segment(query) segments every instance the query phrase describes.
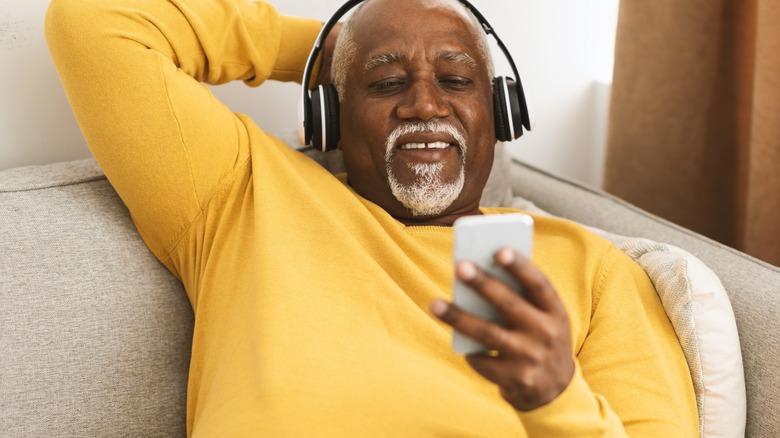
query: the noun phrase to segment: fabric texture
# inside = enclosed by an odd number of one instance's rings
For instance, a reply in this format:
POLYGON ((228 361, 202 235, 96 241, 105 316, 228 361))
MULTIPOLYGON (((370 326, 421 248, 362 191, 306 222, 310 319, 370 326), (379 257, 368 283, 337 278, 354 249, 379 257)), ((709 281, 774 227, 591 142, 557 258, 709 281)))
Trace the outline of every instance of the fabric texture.
POLYGON ((652 1, 631 0, 621 2, 619 16, 604 186, 606 190, 653 213, 773 264, 780 265, 780 176, 776 169, 780 159, 780 84, 775 77, 780 65, 780 5, 776 2, 757 0, 697 0, 682 2, 670 0, 652 1))
POLYGON ((186 385, 193 322, 191 309, 181 286, 150 253, 139 237, 123 205, 93 159, 13 169, 0 172, 0 361, 0 437, 86 436, 182 436, 184 432, 186 385))

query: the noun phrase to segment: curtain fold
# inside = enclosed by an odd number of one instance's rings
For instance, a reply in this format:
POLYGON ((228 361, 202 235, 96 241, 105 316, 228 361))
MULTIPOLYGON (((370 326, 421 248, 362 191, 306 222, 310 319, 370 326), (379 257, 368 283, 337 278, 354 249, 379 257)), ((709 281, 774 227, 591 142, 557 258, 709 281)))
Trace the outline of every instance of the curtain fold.
POLYGON ((683 2, 668 0, 622 0, 620 5, 604 184, 605 189, 649 211, 776 265, 780 265, 780 64, 780 3, 766 0, 690 0, 683 2))

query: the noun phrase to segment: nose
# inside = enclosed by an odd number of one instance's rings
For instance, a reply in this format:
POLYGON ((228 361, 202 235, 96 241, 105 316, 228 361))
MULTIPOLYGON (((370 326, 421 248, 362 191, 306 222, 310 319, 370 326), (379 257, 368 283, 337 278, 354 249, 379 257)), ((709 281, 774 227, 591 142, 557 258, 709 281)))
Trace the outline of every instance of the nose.
POLYGON ((444 94, 436 80, 432 78, 430 79, 420 79, 413 82, 407 90, 397 108, 396 112, 398 117, 405 120, 420 120, 425 121, 437 118, 443 118, 451 115, 451 109, 445 100, 444 94))

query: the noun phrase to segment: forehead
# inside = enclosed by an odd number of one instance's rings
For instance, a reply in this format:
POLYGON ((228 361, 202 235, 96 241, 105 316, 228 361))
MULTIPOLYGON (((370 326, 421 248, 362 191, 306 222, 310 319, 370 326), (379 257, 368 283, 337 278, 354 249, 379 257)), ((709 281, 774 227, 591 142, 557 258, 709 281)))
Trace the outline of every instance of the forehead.
POLYGON ((351 21, 359 57, 363 62, 372 57, 389 53, 408 53, 421 50, 439 53, 443 51, 461 52, 473 57, 479 51, 479 38, 483 38, 481 27, 458 0, 371 0, 365 4, 351 21))

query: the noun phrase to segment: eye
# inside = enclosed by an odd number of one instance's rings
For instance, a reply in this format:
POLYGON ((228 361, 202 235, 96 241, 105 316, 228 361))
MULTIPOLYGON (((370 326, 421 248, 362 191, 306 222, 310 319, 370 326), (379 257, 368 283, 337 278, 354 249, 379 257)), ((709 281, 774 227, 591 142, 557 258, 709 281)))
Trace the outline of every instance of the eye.
POLYGON ((395 91, 400 88, 405 84, 405 80, 401 78, 397 78, 387 78, 373 83, 369 85, 369 89, 373 91, 378 93, 395 91))
POLYGON ((467 78, 458 76, 448 76, 440 79, 439 83, 444 87, 455 90, 465 90, 470 88, 473 83, 473 81, 467 78))

